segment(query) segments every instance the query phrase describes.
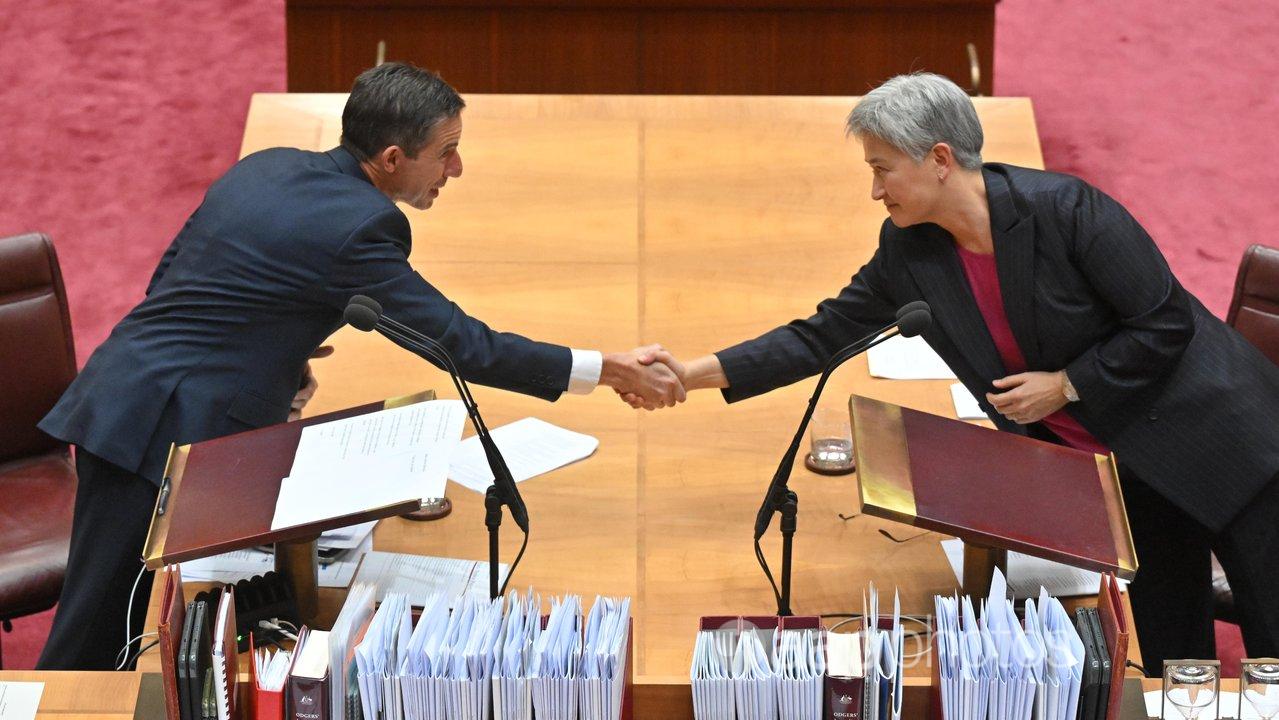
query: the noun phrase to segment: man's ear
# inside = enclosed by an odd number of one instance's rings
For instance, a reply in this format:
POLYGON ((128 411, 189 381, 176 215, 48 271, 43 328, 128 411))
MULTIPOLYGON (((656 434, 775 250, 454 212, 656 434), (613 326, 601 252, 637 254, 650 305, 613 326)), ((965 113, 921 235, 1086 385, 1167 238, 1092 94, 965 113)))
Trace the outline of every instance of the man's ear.
POLYGON ((389 174, 394 173, 399 166, 404 160, 406 156, 402 149, 396 145, 389 145, 377 154, 376 159, 377 164, 382 171, 389 174))

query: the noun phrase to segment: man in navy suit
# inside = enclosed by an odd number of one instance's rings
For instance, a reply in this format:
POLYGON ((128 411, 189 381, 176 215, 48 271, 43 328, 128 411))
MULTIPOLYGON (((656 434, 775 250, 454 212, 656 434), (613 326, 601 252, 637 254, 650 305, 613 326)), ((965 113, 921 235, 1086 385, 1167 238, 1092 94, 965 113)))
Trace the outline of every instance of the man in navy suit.
POLYGON ((386 63, 359 76, 344 110, 341 146, 323 154, 279 147, 246 157, 215 182, 161 259, 143 299, 115 328, 39 427, 75 447, 79 482, 66 580, 51 634, 38 665, 45 669, 109 669, 117 666, 128 614, 140 628, 152 580, 138 562, 170 445, 195 442, 284 421, 315 389, 306 363, 319 344, 342 325, 343 311, 350 297, 362 293, 380 302, 389 315, 442 342, 467 380, 555 401, 564 392, 587 393, 600 383, 639 394, 654 404, 669 405, 683 400, 683 385, 667 367, 640 365, 637 352, 608 354, 572 349, 494 330, 466 314, 416 272, 408 261, 412 241, 409 221, 395 203, 429 209, 449 180, 461 176, 462 98, 435 74, 407 65, 386 63))
MULTIPOLYGON (((894 320, 895 309, 912 301, 928 301, 935 319, 923 337, 963 382, 999 429, 1102 454, 1114 451, 1140 567, 1130 591, 1145 667, 1157 674, 1162 659, 1214 657, 1210 552, 1216 552, 1232 585, 1246 648, 1254 658, 1279 652, 1279 369, 1180 285, 1149 235, 1120 204, 1076 177, 982 161, 983 133, 972 102, 954 82, 922 72, 894 78, 868 94, 849 115, 847 130, 860 140, 873 175, 872 200, 883 202, 887 211, 876 252, 837 296, 821 302, 816 313, 687 364, 685 388, 720 388, 731 403, 816 375, 837 351, 894 320)), ((653 356, 675 364, 667 352, 653 356)), ((635 407, 646 403, 624 396, 635 407)))

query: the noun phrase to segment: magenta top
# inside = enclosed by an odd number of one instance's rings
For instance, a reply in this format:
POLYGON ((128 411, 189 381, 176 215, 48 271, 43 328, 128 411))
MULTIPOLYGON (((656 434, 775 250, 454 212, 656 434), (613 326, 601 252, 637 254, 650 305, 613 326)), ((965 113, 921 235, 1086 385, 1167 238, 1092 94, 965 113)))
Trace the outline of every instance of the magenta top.
MULTIPOLYGON (((977 304, 1005 367, 1010 375, 1025 372, 1028 366, 1014 336, 1003 306, 1001 289, 994 255, 973 253, 955 244, 965 273, 977 304)), ((1074 448, 1104 455, 1109 453, 1109 449, 1101 443, 1064 410, 1059 410, 1041 421, 1068 445, 1074 448)))

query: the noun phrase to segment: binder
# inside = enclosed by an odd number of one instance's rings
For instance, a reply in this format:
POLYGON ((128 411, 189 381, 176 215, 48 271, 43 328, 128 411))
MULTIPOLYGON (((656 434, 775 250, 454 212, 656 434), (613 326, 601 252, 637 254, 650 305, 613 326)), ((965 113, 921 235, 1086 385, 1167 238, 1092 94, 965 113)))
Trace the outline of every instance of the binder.
MULTIPOLYGON (((285 697, 288 685, 288 676, 292 674, 292 665, 296 662, 297 654, 293 654, 290 660, 290 667, 284 684, 278 691, 262 690, 259 684, 260 668, 257 662, 257 655, 254 643, 254 635, 249 633, 249 690, 246 696, 248 704, 245 720, 285 720, 285 697)), ((298 636, 300 645, 307 632, 307 628, 303 626, 298 636)))
POLYGON ((211 664, 214 671, 214 685, 213 690, 216 707, 216 717, 220 720, 237 720, 238 670, 238 647, 235 610, 235 598, 233 586, 226 586, 220 595, 217 612, 210 617, 215 632, 221 631, 214 639, 211 654, 211 664))
POLYGON ((850 400, 862 512, 950 535, 984 546, 1006 549, 1128 579, 1135 577, 1137 560, 1119 486, 1114 459, 1005 432, 1001 432, 855 395, 850 400))
POLYGON ((187 616, 179 566, 166 566, 161 573, 163 586, 157 630, 158 634, 163 693, 167 720, 182 720, 178 679, 179 656, 185 621, 187 616))
POLYGON ((191 618, 187 640, 183 643, 187 650, 185 658, 188 720, 201 720, 203 713, 204 682, 206 674, 211 666, 211 645, 208 621, 208 604, 203 601, 197 601, 187 608, 191 618))
POLYGON ((1085 657, 1082 682, 1080 693, 1078 716, 1078 720, 1100 720, 1097 711, 1100 699, 1102 666, 1100 655, 1089 617, 1089 609, 1095 613, 1095 609, 1078 607, 1075 611, 1075 626, 1085 648, 1085 657))
POLYGON ((193 635, 192 629, 195 619, 195 602, 190 602, 185 605, 183 614, 184 618, 177 660, 177 687, 179 699, 179 720, 199 720, 192 716, 193 707, 191 695, 190 667, 191 643, 193 635))
POLYGON ((270 530, 282 479, 289 474, 303 427, 434 399, 433 390, 386 400, 293 422, 287 422, 193 444, 172 447, 142 557, 149 569, 255 546, 313 537, 326 530, 397 515, 419 509, 419 503, 411 500, 276 531, 270 530))
POLYGON ((297 655, 294 659, 287 683, 291 717, 285 720, 327 720, 331 717, 330 706, 330 680, 334 668, 329 666, 328 632, 308 632, 304 641, 299 643, 295 649, 297 655), (315 645, 324 659, 322 672, 311 673, 299 663, 308 645, 315 645))
POLYGON ((1129 633, 1118 584, 1112 575, 1102 574, 1097 604, 1097 616, 1103 640, 1103 649, 1107 652, 1110 665, 1109 698, 1104 710, 1104 719, 1109 720, 1119 720, 1122 711, 1125 670, 1128 657, 1129 633))

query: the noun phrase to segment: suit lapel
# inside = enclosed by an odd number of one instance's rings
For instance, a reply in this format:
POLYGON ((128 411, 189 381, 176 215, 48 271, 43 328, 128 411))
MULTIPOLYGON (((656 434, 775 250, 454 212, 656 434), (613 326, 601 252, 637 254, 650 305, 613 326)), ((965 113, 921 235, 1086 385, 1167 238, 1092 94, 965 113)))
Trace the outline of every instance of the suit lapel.
POLYGON ((934 321, 946 334, 973 368, 982 377, 997 378, 1007 375, 988 329, 972 295, 950 234, 938 226, 929 224, 910 229, 916 236, 901 244, 907 265, 932 310, 934 321))
POLYGON ((1020 212, 1005 175, 984 167, 983 172, 990 211, 996 263, 1003 305, 1010 327, 1029 368, 1041 367, 1041 356, 1035 320, 1034 273, 1035 239, 1033 214, 1020 212))

